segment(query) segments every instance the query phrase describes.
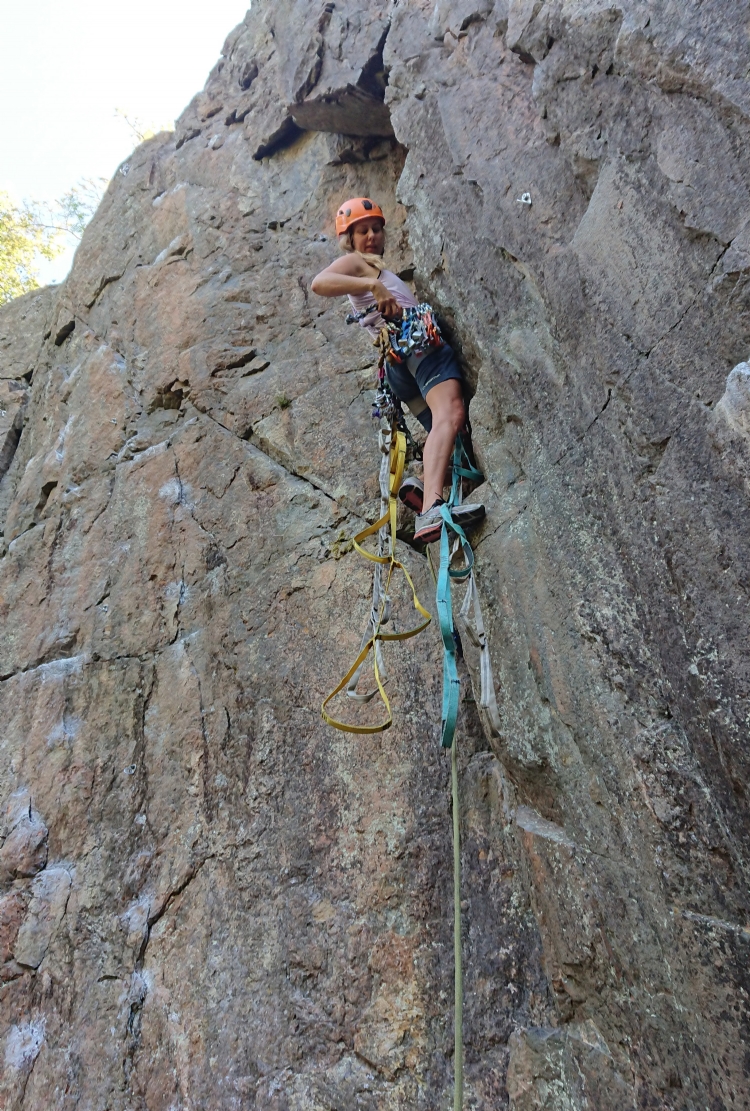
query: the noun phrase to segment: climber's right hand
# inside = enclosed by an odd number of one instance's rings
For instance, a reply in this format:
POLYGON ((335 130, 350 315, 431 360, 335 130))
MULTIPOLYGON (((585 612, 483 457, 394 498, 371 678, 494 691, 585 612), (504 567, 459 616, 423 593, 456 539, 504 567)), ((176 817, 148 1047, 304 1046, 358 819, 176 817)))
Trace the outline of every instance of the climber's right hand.
POLYGON ((373 295, 376 301, 378 310, 385 319, 398 319, 402 313, 401 307, 391 292, 380 282, 376 282, 373 288, 373 295))

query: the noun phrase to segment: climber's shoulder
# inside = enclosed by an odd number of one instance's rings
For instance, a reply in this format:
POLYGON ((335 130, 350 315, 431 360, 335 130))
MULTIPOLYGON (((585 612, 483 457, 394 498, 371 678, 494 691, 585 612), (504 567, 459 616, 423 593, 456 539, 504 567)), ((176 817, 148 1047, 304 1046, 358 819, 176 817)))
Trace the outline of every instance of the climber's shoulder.
POLYGON ((333 273, 359 277, 371 277, 376 273, 376 269, 368 264, 360 255, 353 253, 341 255, 320 273, 333 273))

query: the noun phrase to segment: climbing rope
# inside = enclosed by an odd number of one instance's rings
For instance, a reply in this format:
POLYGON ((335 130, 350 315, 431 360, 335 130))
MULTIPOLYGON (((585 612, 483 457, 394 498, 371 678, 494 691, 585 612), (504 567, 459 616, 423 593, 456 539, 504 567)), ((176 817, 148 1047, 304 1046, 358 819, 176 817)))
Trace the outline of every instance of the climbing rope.
POLYGON ((454 1111, 462 1111, 463 1107, 463 989, 462 966, 461 887, 460 820, 458 785, 457 754, 457 741, 455 737, 451 746, 452 817, 453 831, 454 913, 454 1111))

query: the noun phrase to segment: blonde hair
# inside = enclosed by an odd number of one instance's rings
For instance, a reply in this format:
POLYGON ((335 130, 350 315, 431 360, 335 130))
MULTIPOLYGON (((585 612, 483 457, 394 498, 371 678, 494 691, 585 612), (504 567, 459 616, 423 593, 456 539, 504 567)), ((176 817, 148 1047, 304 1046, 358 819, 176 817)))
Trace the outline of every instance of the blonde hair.
POLYGON ((367 264, 381 271, 384 269, 384 263, 383 256, 366 253, 355 250, 352 240, 352 228, 338 236, 338 240, 340 248, 344 253, 351 253, 359 255, 367 264))

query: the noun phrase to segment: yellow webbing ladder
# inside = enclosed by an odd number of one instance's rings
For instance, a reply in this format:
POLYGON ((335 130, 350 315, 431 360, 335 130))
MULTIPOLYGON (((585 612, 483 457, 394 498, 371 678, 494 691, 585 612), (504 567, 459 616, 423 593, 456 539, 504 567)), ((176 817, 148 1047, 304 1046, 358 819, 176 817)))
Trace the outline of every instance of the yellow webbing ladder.
POLYGON ((359 655, 343 679, 322 703, 321 714, 327 724, 344 731, 357 734, 374 734, 389 728, 393 721, 391 708, 384 686, 385 675, 380 646, 382 641, 404 640, 416 636, 425 629, 431 620, 431 615, 420 603, 411 577, 402 563, 396 559, 397 497, 403 476, 406 456, 406 439, 404 433, 393 427, 389 432, 380 432, 381 448, 386 456, 381 467, 381 508, 388 507, 377 521, 360 532, 353 538, 354 547, 363 556, 381 566, 376 569, 372 607, 359 655), (411 589, 414 608, 424 619, 420 624, 404 632, 383 632, 382 625, 389 620, 390 601, 388 593, 395 568, 402 571, 411 589), (346 686, 348 697, 360 702, 368 701, 378 692, 386 711, 386 720, 376 725, 354 725, 339 721, 328 714, 326 707, 346 686), (361 669, 372 649, 376 689, 366 694, 358 694, 356 688, 361 669), (361 546, 365 539, 379 533, 379 553, 372 553, 361 546), (383 588, 381 567, 387 569, 383 588))

